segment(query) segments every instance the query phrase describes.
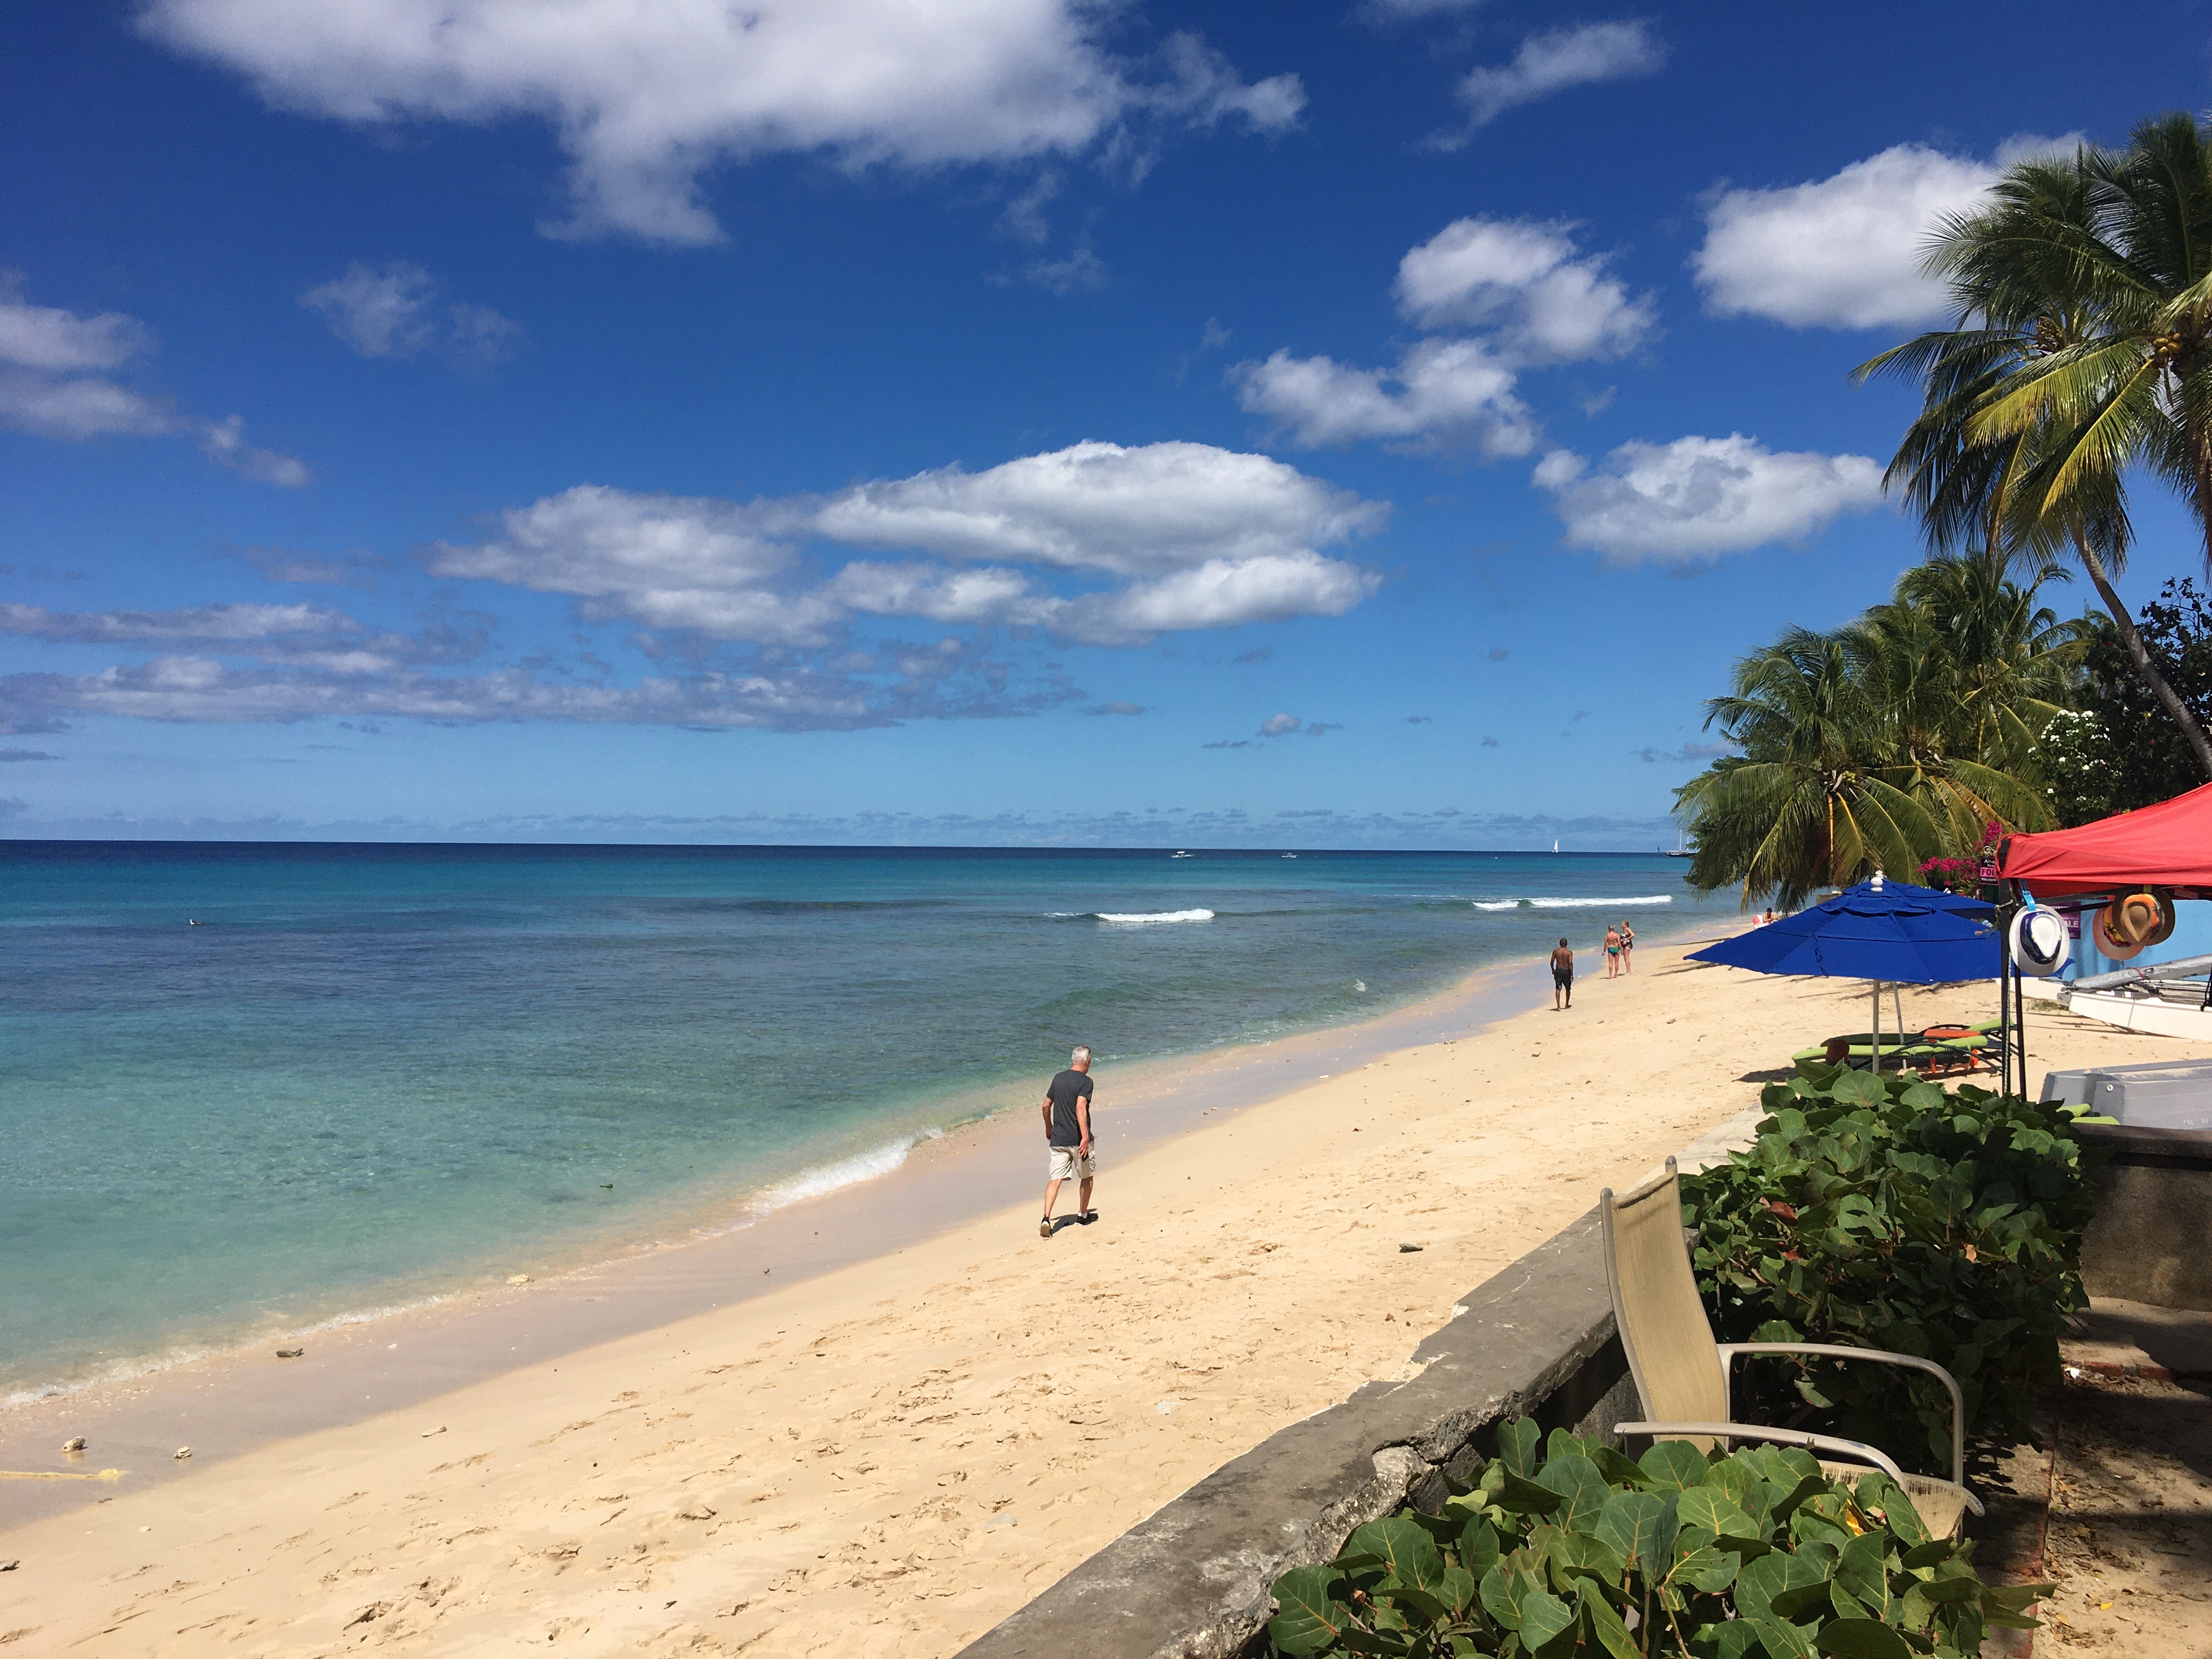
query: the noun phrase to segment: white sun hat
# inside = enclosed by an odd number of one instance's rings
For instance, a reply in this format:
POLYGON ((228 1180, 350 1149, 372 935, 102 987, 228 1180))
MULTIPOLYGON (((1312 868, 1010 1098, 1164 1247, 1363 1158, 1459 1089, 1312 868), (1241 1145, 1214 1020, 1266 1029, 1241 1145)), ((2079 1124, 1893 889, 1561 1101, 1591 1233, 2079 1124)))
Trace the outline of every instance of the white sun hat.
POLYGON ((2012 961, 2024 974, 2047 978, 2058 973, 2067 963, 2070 951, 2069 934, 2064 921, 2056 911, 2040 908, 2023 910, 2014 919, 2009 930, 2009 946, 2012 961))

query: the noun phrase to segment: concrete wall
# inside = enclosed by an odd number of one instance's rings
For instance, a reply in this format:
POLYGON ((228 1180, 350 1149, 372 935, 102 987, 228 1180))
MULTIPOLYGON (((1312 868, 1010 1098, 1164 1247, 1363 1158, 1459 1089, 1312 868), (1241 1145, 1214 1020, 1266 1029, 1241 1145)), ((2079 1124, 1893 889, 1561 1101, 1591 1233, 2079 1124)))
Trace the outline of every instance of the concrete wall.
POLYGON ((2082 1275, 2089 1295, 2172 1308, 2212 1310, 2212 1132, 2167 1130, 2120 1125, 2082 1124, 2077 1131, 2085 1145, 2110 1150, 2112 1159, 2090 1174, 2099 1190, 2097 1210, 2082 1240, 2082 1275))

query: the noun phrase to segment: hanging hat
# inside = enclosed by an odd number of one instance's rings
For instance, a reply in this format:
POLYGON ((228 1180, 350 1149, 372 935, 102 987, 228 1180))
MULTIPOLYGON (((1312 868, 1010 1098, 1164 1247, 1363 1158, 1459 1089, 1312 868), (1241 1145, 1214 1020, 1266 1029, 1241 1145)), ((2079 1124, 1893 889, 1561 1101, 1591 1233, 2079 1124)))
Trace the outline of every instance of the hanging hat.
POLYGON ((2138 890, 2118 895, 2108 908, 2112 916, 2107 929, 2115 939, 2146 947, 2162 921, 2159 900, 2148 892, 2138 890))
POLYGON ((2158 906, 2160 920, 2144 942, 2146 948, 2154 948, 2165 943, 2172 937, 2177 925, 2178 918, 2174 895, 2171 888, 2154 887, 2147 890, 2158 906))
POLYGON ((2057 912, 2041 908, 2022 911, 2014 917, 2009 930, 2009 946, 2012 961, 2026 974, 2047 978, 2059 972, 2069 958, 2070 945, 2067 926, 2057 912))
POLYGON ((2092 929, 2093 940, 2100 952, 2110 960, 2122 962, 2131 960, 2146 947, 2129 931, 2123 931, 2124 918, 2122 913, 2123 900, 2115 900, 2096 913, 2092 929))

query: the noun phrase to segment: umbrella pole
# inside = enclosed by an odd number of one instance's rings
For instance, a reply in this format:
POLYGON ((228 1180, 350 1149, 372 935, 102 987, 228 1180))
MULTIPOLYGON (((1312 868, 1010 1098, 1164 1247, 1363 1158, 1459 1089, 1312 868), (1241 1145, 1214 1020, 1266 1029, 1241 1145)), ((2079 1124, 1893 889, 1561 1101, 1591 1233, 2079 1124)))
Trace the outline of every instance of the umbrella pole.
POLYGON ((1878 980, 1874 981, 1872 1004, 1872 1054, 1871 1069, 1878 1077, 1881 1070, 1880 993, 1882 983, 1878 980))

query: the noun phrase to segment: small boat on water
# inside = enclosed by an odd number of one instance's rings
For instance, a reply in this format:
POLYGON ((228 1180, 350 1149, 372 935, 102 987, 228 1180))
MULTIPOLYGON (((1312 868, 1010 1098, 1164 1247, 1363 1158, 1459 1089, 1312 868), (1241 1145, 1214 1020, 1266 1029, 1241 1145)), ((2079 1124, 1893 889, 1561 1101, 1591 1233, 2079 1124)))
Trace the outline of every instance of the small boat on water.
POLYGON ((1171 854, 1171 858, 1179 860, 1193 858, 1194 854, 1190 851, 1179 849, 1171 854))
POLYGON ((1292 860, 1297 859, 1298 855, 1294 853, 1285 853, 1280 856, 1285 859, 1292 860))

